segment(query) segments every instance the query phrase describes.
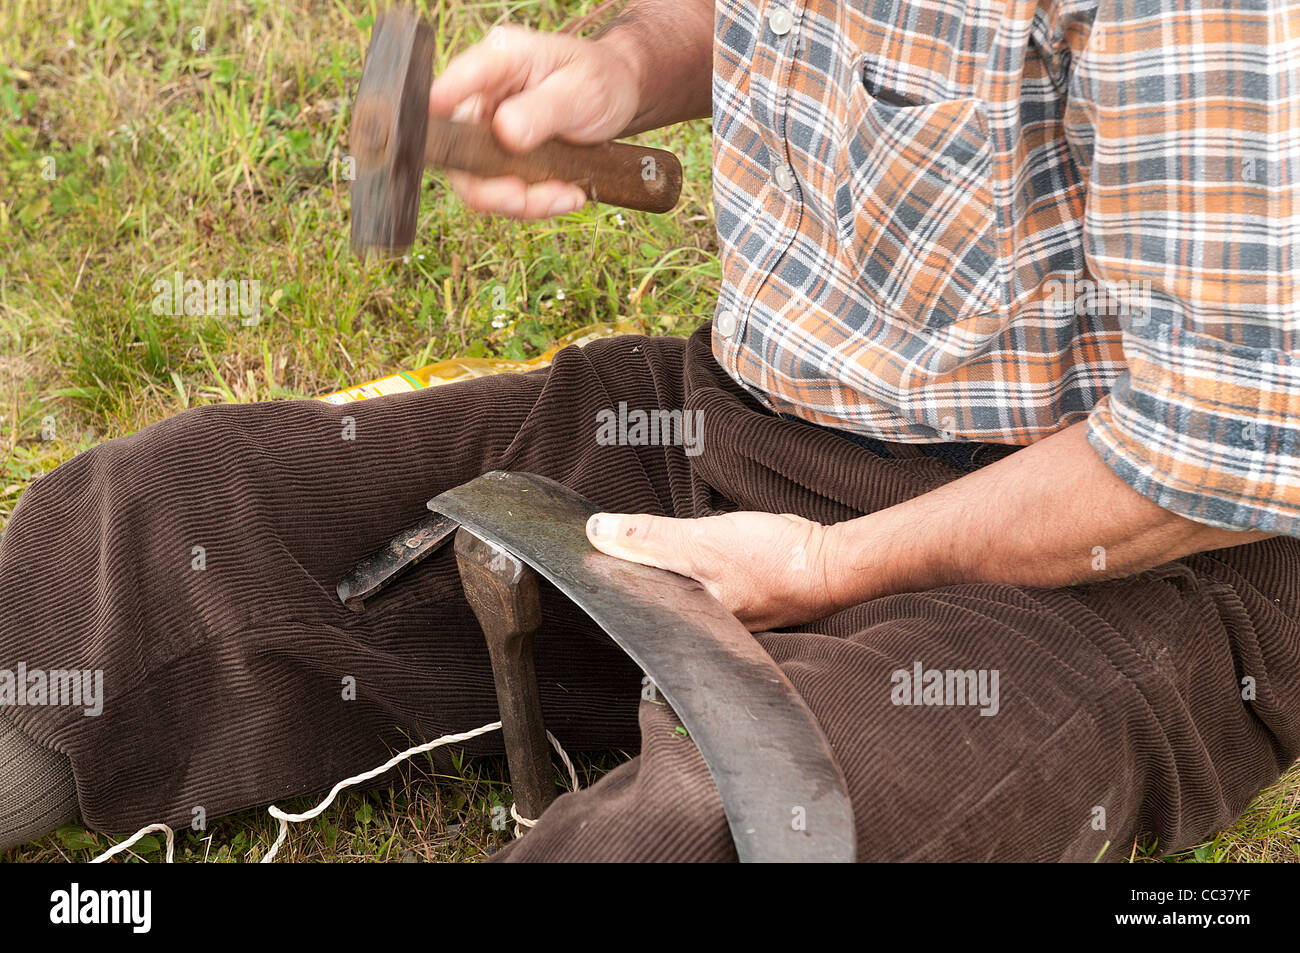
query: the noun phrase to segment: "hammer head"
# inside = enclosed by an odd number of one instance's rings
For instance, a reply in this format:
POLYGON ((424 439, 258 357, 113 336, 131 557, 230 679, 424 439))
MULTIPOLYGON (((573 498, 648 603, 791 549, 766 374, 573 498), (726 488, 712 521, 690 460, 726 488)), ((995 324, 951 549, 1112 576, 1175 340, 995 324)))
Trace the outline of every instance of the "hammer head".
POLYGON ((354 105, 350 142, 355 165, 351 190, 352 250, 359 255, 400 255, 410 247, 415 237, 428 124, 428 94, 431 81, 435 37, 428 23, 411 9, 396 7, 383 12, 375 22, 354 105))

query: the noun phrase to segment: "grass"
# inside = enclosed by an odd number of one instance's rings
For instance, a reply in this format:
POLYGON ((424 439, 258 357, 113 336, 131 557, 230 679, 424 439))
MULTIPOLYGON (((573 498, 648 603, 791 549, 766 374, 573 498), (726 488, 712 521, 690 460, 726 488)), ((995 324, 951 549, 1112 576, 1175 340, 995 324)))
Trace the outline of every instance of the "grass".
MULTIPOLYGON (((288 838, 276 857, 277 862, 467 862, 483 860, 512 841, 513 823, 508 816, 511 797, 503 758, 488 758, 466 763, 457 753, 452 774, 436 774, 428 755, 393 771, 384 788, 343 791, 330 808, 314 820, 291 825, 288 838)), ((277 837, 279 824, 262 808, 211 820, 203 831, 181 830, 176 833, 175 863, 250 863, 260 861, 277 837)), ((0 854, 0 859, 25 862, 85 862, 124 838, 108 837, 73 823, 24 847, 0 854)), ((577 765, 580 785, 587 787, 630 754, 613 752, 587 759, 577 765)), ((161 834, 148 834, 126 851, 128 859, 155 862, 165 861, 165 837, 161 834)), ((289 813, 302 813, 314 807, 324 795, 288 800, 278 806, 289 813)), ((556 775, 567 789, 569 779, 556 775)))
MULTIPOLYGON (((682 157, 686 183, 682 203, 666 217, 591 207, 559 220, 529 225, 481 218, 464 210, 435 174, 427 178, 417 243, 407 261, 366 266, 348 251, 347 125, 375 3, 247 0, 0 0, 0 526, 31 479, 91 446, 198 404, 312 396, 454 355, 524 358, 539 354, 563 334, 591 322, 619 320, 648 333, 688 333, 712 308, 720 278, 711 216, 708 124, 695 123, 641 137, 682 157), (235 318, 155 315, 153 282, 179 271, 186 277, 260 281, 264 313, 254 325, 235 318)), ((459 763, 452 777, 398 772, 391 789, 346 794, 317 821, 295 827, 282 856, 299 860, 475 860, 502 846, 509 834, 491 827, 492 809, 510 803, 499 762, 459 763)), ((1178 860, 1295 859, 1300 853, 1300 773, 1296 771, 1260 797, 1236 826, 1178 860)), ((440 15, 437 64, 505 19, 551 30, 595 8, 595 0, 428 3, 440 15)), ((260 858, 277 832, 264 809, 215 820, 204 833, 181 833, 178 860, 236 861, 260 858)), ((112 841, 74 824, 4 858, 11 860, 86 860, 112 841)), ((161 839, 146 839, 135 852, 150 861, 161 858, 161 839)), ((589 780, 619 761, 611 755, 582 766, 589 780)), ((306 799, 280 806, 300 812, 315 803, 306 799)))
MULTIPOLYGON (((356 4, 118 0, 43 3, 3 0, 0 17, 0 388, 1 519, 7 516, 26 482, 85 447, 199 403, 312 396, 455 354, 517 358, 539 353, 560 335, 588 323, 618 319, 655 333, 690 330, 710 308, 719 273, 709 215, 709 142, 705 123, 644 137, 681 155, 688 180, 682 204, 668 217, 594 207, 539 226, 485 219, 466 211, 435 175, 428 176, 417 243, 406 262, 364 266, 348 250, 347 124, 374 9, 356 4), (233 318, 156 315, 152 284, 179 271, 186 277, 260 281, 264 314, 252 328, 233 318)), ((439 61, 505 18, 554 29, 591 5, 583 2, 448 4, 439 38, 439 61)))

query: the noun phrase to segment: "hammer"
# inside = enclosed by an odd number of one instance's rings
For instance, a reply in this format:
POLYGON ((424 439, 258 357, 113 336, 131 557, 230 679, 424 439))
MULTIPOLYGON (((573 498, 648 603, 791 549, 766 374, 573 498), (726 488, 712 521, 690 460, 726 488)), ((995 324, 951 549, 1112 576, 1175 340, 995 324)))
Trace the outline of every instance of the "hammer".
POLYGON ((582 147, 553 139, 529 152, 515 154, 503 149, 487 124, 457 122, 428 116, 428 93, 431 81, 434 34, 427 21, 412 10, 396 6, 379 15, 374 26, 359 85, 350 134, 355 176, 352 183, 352 248, 358 254, 403 254, 414 241, 423 168, 428 165, 457 169, 481 176, 516 176, 528 183, 557 179, 578 185, 595 201, 625 208, 659 213, 671 210, 678 203, 683 173, 677 157, 663 150, 616 142, 582 147))

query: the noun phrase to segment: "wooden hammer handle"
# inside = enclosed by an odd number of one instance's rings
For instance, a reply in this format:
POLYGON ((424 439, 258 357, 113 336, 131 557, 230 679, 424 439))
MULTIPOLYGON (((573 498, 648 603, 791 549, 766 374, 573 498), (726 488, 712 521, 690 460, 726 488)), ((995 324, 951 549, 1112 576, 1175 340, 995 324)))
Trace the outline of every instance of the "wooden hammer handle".
POLYGON ((577 184, 594 201, 629 209, 660 213, 670 211, 678 202, 682 181, 682 168, 675 154, 662 150, 617 141, 582 147, 553 139, 526 153, 513 154, 500 145, 488 125, 458 122, 430 116, 424 164, 457 169, 484 177, 517 176, 530 184, 554 179, 577 184))

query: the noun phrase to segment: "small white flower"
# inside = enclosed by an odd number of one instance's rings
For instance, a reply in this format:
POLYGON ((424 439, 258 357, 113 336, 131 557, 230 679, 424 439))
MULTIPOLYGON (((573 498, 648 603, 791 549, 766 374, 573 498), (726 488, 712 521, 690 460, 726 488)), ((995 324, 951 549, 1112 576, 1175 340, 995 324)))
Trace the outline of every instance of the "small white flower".
POLYGON ((507 321, 505 314, 495 314, 491 322, 492 327, 498 329, 505 328, 507 321))
POLYGON ((620 227, 626 227, 626 223, 621 213, 615 213, 615 220, 616 224, 620 227))

